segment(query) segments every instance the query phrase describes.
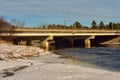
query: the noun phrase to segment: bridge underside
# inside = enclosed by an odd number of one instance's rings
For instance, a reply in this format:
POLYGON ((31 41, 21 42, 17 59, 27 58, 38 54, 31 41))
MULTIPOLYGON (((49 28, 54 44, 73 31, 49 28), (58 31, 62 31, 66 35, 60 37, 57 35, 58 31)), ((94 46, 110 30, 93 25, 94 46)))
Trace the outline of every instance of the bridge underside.
POLYGON ((83 46, 81 47, 90 48, 92 46, 100 44, 100 43, 111 39, 115 37, 120 36, 120 30, 78 30, 74 29, 76 30, 58 29, 15 29, 14 32, 10 33, 1 33, 1 36, 8 37, 12 38, 14 44, 22 44, 31 45, 35 45, 36 42, 37 44, 37 45, 46 49, 47 50, 49 50, 51 45, 60 46, 77 47, 77 46, 79 47, 83 46))
POLYGON ((117 37, 119 36, 63 36, 65 37, 59 36, 60 37, 56 36, 41 36, 43 37, 38 36, 26 37, 28 36, 21 37, 23 36, 19 37, 21 36, 17 37, 12 37, 13 41, 14 44, 19 45, 19 44, 22 45, 29 45, 38 46, 43 48, 47 50, 50 50, 52 48, 72 47, 83 47, 88 48, 92 47, 97 46, 101 43, 112 39, 117 37))

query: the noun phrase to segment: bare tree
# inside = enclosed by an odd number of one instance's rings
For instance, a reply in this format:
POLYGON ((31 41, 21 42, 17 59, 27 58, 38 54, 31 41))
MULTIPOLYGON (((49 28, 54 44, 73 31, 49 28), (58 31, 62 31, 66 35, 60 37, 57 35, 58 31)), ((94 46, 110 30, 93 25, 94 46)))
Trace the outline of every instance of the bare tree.
MULTIPOLYGON (((14 29, 12 25, 8 22, 7 23, 7 19, 6 21, 4 17, 0 17, 0 39, 4 39, 8 40, 8 37, 10 36, 2 36, 2 33, 10 33, 10 34, 14 32, 14 29)), ((9 39, 10 39, 10 38, 9 37, 9 39)))
POLYGON ((15 19, 11 19, 11 24, 17 28, 20 27, 18 28, 23 28, 25 26, 25 22, 24 21, 20 21, 15 19))

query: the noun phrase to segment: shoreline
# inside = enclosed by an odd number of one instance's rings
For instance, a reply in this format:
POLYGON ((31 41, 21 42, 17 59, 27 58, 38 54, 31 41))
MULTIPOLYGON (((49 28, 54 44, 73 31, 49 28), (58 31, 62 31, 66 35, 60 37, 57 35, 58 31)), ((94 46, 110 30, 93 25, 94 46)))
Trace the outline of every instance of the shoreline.
POLYGON ((41 59, 36 58, 35 60, 35 58, 22 60, 22 59, 15 61, 4 62, 3 60, 2 64, 0 61, 0 64, 4 65, 3 67, 5 68, 1 69, 0 70, 0 80, 94 80, 92 79, 97 80, 107 80, 105 79, 112 80, 120 80, 120 73, 116 72, 113 72, 101 69, 86 67, 73 64, 66 63, 65 61, 61 62, 57 61, 58 62, 54 61, 56 62, 53 61, 59 57, 53 54, 51 55, 50 53, 49 58, 51 58, 47 60, 46 56, 42 56, 38 57, 41 59), (9 75, 6 73, 12 74, 14 75, 9 75), (51 60, 52 59, 54 60, 50 61, 48 60, 51 60), (43 60, 46 59, 46 61, 43 60), (6 67, 6 68, 4 67, 5 65, 6 67), (10 66, 7 65, 12 65, 10 66), (52 58, 56 58, 54 59, 52 58))
MULTIPOLYGON (((79 65, 77 61, 63 58, 62 59, 61 55, 57 55, 52 53, 52 52, 45 51, 42 49, 39 50, 38 48, 36 49, 39 51, 39 55, 38 56, 23 58, 25 59, 7 59, 9 60, 5 61, 6 60, 0 61, 0 80, 94 80, 107 80, 105 79, 112 80, 120 80, 120 74, 119 72, 115 72, 102 69, 92 68, 88 66, 83 66, 79 65)), ((19 50, 19 46, 10 45, 15 47, 9 47, 11 51, 11 48, 15 48, 16 49, 12 49, 16 51, 17 46, 19 50)), ((24 50, 20 48, 22 51, 24 50)), ((5 46, 6 45, 2 46, 5 47, 5 46)), ((7 51, 9 51, 8 48, 7 51)), ((23 48, 25 49, 24 46, 23 48)), ((28 47, 27 50, 28 52, 28 47)), ((4 50, 6 50, 5 48, 4 50)), ((80 64, 82 64, 81 62, 80 64)))

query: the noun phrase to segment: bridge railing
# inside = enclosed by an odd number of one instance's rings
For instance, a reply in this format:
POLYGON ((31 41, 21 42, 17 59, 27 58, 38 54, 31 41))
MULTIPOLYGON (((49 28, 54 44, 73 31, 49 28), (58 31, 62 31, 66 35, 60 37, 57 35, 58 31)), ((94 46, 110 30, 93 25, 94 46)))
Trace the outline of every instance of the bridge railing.
POLYGON ((65 29, 15 29, 15 33, 120 33, 120 30, 71 30, 67 29, 69 30, 65 29))
POLYGON ((15 29, 13 33, 2 33, 2 36, 47 36, 51 35, 58 36, 87 36, 91 35, 98 36, 108 36, 106 35, 111 36, 117 35, 115 36, 120 36, 120 30, 74 30, 60 29, 15 29))

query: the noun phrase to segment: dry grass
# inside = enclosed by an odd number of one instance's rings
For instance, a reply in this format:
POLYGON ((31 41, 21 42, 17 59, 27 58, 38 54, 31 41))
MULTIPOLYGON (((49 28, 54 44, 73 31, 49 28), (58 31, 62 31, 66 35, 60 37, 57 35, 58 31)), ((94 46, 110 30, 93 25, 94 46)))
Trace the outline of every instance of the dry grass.
POLYGON ((0 40, 0 44, 12 44, 12 43, 4 40, 0 40))

